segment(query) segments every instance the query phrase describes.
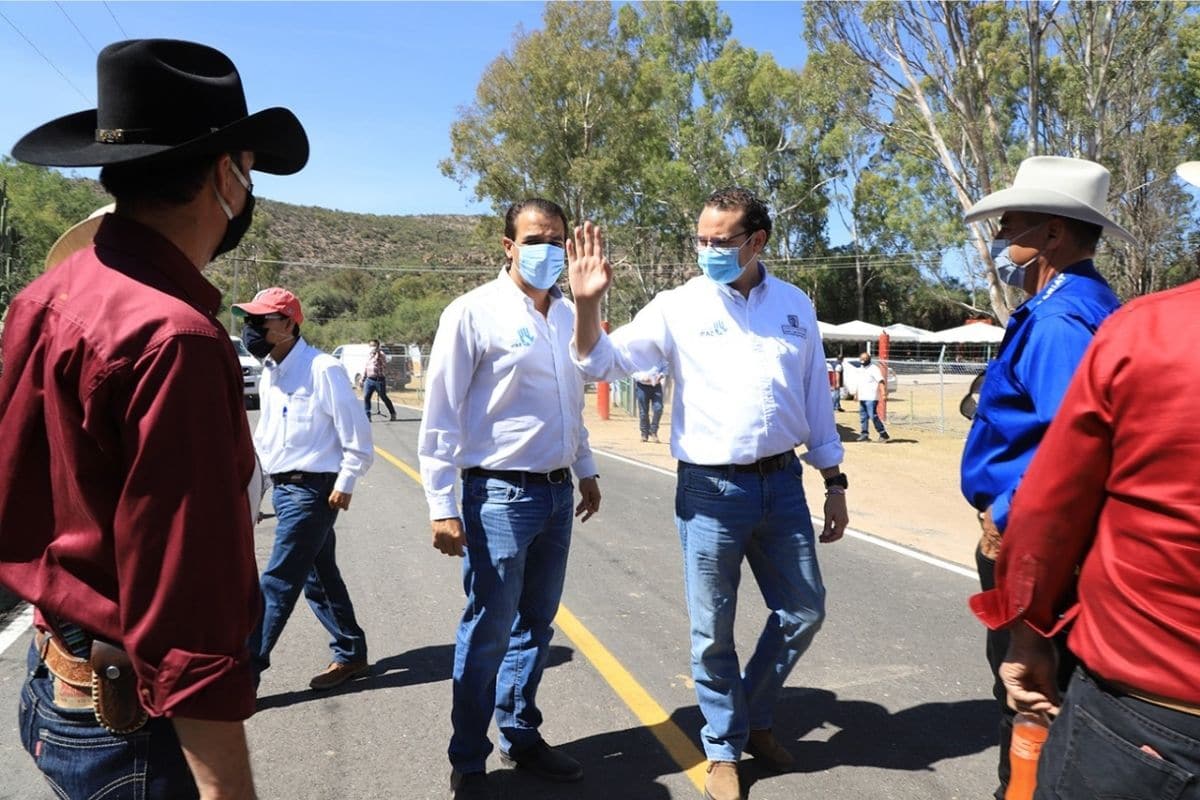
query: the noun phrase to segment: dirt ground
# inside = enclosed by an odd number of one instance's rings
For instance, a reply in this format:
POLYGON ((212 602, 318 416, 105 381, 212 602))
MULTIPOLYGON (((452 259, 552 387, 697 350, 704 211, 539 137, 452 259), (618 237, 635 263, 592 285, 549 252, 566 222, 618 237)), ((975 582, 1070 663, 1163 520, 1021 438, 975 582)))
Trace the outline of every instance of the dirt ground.
MULTIPOLYGON (((882 443, 872 429, 871 442, 854 442, 858 432, 858 409, 854 401, 843 401, 844 412, 835 414, 846 452, 843 468, 852 484, 847 494, 851 528, 969 567, 974 568, 974 549, 980 535, 976 515, 959 492, 959 465, 966 429, 966 420, 952 420, 949 411, 957 415, 957 396, 952 404, 947 400, 946 433, 924 426, 904 426, 903 403, 890 400, 898 416, 887 424, 892 441, 882 443)), ((604 450, 670 470, 677 466, 669 453, 670 407, 665 408, 659 432, 661 444, 640 442, 637 418, 614 406, 607 421, 599 419, 595 394, 588 394, 584 413, 593 449, 604 450)), ((820 514, 824 487, 816 470, 806 469, 805 486, 814 513, 820 514)), ((423 405, 417 391, 390 392, 395 401, 414 407, 423 405)))

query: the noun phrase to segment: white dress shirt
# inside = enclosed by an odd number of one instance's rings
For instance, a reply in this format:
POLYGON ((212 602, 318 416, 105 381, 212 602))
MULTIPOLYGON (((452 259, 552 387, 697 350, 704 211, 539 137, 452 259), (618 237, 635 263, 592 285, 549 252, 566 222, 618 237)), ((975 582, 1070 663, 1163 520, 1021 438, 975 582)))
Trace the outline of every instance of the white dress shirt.
POLYGON ((878 365, 873 362, 864 367, 860 367, 858 401, 878 401, 879 391, 878 387, 883 380, 883 375, 878 365))
POLYGON ((805 444, 804 460, 819 470, 841 464, 843 449, 835 424, 821 338, 811 301, 802 291, 769 275, 760 263, 763 279, 745 299, 737 290, 699 275, 676 289, 661 292, 626 325, 600 339, 588 357, 576 361, 591 380, 611 380, 649 369, 665 359, 676 382, 672 403, 671 452, 679 460, 705 465, 747 464, 805 444))
POLYGON ((338 474, 334 489, 352 495, 356 479, 366 473, 373 462, 373 440, 369 421, 340 361, 310 345, 301 337, 279 364, 269 357, 265 360, 260 385, 260 415, 254 436, 255 445, 266 474, 296 471, 338 474))
POLYGON ((548 314, 544 317, 504 270, 497 279, 453 300, 442 315, 429 358, 426 379, 426 396, 418 443, 420 469, 432 520, 460 516, 454 490, 457 470, 475 467, 543 473, 570 466, 580 479, 597 474, 582 419, 584 397, 582 376, 571 358, 575 310, 556 287, 551 290, 548 314))

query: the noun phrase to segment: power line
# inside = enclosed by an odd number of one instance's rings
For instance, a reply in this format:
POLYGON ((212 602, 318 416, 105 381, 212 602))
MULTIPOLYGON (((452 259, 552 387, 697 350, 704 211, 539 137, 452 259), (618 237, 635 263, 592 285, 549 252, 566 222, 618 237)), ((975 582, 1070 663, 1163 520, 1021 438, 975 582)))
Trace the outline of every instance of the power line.
POLYGON ((128 34, 123 27, 115 15, 107 1, 102 2, 102 3, 118 28, 126 39, 130 38, 128 34))
POLYGON ((93 101, 86 95, 44 54, 7 16, 0 12, 0 17, 12 27, 41 58, 65 81, 89 104, 93 104, 93 101))
POLYGON ((79 28, 61 4, 55 0, 55 4, 67 20, 95 55, 97 53, 96 49, 79 28))

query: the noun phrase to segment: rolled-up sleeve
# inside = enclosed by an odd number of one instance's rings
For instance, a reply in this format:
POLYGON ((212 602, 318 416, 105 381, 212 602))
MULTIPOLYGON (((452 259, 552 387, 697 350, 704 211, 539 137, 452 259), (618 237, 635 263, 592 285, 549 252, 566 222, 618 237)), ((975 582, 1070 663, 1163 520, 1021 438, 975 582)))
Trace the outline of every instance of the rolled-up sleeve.
POLYGON ((613 381, 656 368, 667 360, 672 344, 671 335, 664 316, 663 299, 661 295, 654 299, 635 316, 633 320, 613 332, 611 336, 601 332, 599 339, 587 357, 580 357, 573 343, 571 349, 573 359, 587 380, 613 381))
POLYGON ((151 346, 129 372, 111 378, 96 390, 123 396, 125 420, 121 420, 126 480, 120 492, 112 523, 122 642, 138 676, 141 702, 153 715, 239 721, 254 714, 255 698, 247 641, 262 612, 246 489, 253 466, 253 454, 241 401, 240 382, 228 343, 202 335, 177 335, 151 346))

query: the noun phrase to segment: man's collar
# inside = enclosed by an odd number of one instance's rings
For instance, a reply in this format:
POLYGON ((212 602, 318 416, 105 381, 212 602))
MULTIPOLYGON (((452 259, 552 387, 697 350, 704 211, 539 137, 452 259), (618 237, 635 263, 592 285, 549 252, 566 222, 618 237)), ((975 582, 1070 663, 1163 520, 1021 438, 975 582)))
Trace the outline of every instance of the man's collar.
POLYGON ((137 257, 139 264, 151 267, 161 273, 180 289, 184 297, 201 310, 213 316, 220 310, 221 292, 205 279, 192 262, 171 242, 153 229, 131 219, 114 214, 107 214, 102 220, 94 238, 97 251, 109 250, 137 257))
MULTIPOLYGON (((534 305, 534 300, 527 294, 522 289, 513 278, 509 272, 509 268, 501 268, 497 280, 508 287, 507 291, 510 291, 530 304, 534 305)), ((563 296, 557 284, 549 288, 548 292, 552 305, 556 300, 561 301, 563 296)))

